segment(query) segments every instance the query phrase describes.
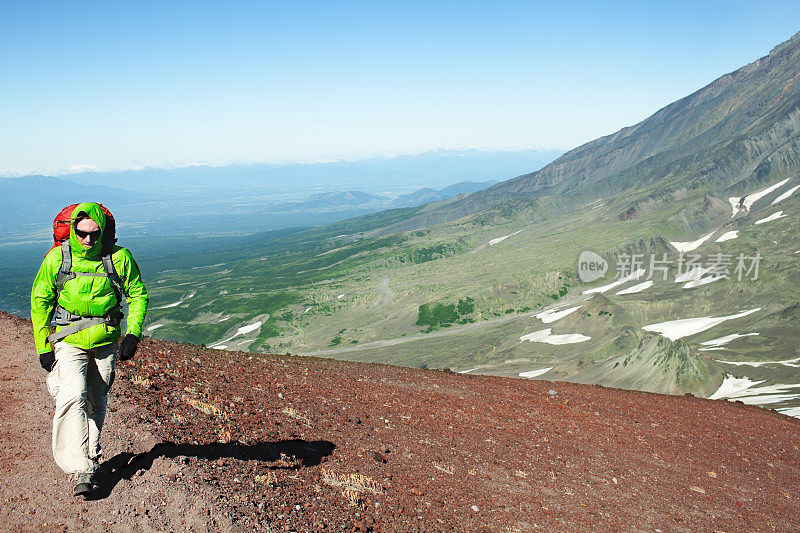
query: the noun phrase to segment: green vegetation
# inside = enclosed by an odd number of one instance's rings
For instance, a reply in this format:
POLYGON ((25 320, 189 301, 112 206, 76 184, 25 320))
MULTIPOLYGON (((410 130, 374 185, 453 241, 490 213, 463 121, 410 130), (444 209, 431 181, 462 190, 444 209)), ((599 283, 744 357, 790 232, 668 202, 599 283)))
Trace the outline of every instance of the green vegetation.
POLYGON ((455 244, 440 244, 436 245, 412 250, 397 257, 399 262, 404 263, 420 264, 463 252, 463 248, 455 244))
POLYGON ((448 327, 456 323, 463 324, 474 321, 466 316, 474 312, 474 301, 470 296, 465 299, 460 299, 457 304, 445 304, 440 302, 433 305, 429 304, 424 304, 418 307, 418 316, 415 324, 419 326, 427 326, 424 332, 428 333, 442 327, 448 327))

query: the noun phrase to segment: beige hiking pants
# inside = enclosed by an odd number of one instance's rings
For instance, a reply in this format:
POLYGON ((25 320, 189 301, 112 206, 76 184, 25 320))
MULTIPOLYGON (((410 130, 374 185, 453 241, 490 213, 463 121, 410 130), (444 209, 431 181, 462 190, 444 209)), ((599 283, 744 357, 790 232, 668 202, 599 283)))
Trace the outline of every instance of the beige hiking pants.
POLYGON ((96 471, 102 451, 99 440, 106 412, 107 393, 113 381, 114 369, 117 357, 117 343, 87 350, 75 347, 64 342, 55 342, 54 349, 56 363, 47 378, 48 389, 56 404, 53 422, 52 449, 56 463, 65 473, 92 473, 96 471))

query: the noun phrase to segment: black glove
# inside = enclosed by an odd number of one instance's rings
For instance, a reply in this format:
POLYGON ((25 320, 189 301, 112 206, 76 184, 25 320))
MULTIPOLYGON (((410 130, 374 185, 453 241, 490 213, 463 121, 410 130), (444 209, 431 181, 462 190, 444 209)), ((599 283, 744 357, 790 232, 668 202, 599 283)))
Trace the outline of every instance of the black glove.
POLYGON ((139 342, 139 338, 133 334, 127 334, 121 343, 119 350, 119 360, 124 361, 131 359, 134 355, 137 348, 139 342))
POLYGON ((49 352, 40 353, 39 356, 40 364, 44 370, 45 370, 49 373, 52 369, 55 363, 55 357, 53 351, 47 351, 49 352))

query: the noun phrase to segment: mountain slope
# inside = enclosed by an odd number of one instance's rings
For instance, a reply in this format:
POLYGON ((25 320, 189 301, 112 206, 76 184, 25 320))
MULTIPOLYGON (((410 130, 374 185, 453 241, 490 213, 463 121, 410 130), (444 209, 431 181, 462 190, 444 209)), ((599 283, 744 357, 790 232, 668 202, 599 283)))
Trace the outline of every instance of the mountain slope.
POLYGON ((477 373, 593 383, 652 391, 739 399, 800 416, 800 257, 796 237, 800 205, 800 168, 796 153, 798 90, 794 81, 800 68, 800 37, 795 37, 764 58, 661 110, 638 125, 580 147, 541 170, 473 194, 414 208, 398 209, 292 234, 289 242, 270 243, 256 251, 236 248, 220 262, 208 261, 209 271, 154 271, 153 310, 148 328, 155 337, 202 342, 219 349, 277 351, 477 373), (581 252, 590 252, 605 263, 605 276, 587 283, 580 277, 581 252), (758 258, 761 270, 750 271, 758 258))
POLYGON ((52 463, 48 445, 52 402, 41 383, 45 376, 34 356, 30 321, 0 313, 0 365, 14 372, 15 380, 0 380, 2 406, 0 463, 4 468, 2 528, 32 530, 95 529, 112 530, 273 531, 278 530, 413 531, 628 530, 697 531, 784 531, 800 529, 795 488, 800 481, 798 421, 766 410, 683 396, 666 396, 563 383, 525 381, 309 358, 218 352, 191 345, 144 339, 135 358, 119 365, 104 433, 105 475, 92 502, 68 499, 69 484, 52 463))
MULTIPOLYGON (((617 195, 626 190, 652 184, 657 186, 656 195, 667 193, 664 181, 683 188, 717 187, 741 193, 743 187, 781 177, 800 167, 798 136, 800 120, 800 86, 797 82, 800 62, 800 34, 774 48, 769 55, 724 76, 694 93, 662 109, 640 123, 585 144, 565 154, 541 170, 503 182, 422 217, 416 217, 385 229, 389 232, 427 226, 467 215, 514 200, 531 200, 548 195, 569 195, 571 202, 590 201, 600 196, 617 195)), ((638 200, 649 197, 643 193, 638 200)))

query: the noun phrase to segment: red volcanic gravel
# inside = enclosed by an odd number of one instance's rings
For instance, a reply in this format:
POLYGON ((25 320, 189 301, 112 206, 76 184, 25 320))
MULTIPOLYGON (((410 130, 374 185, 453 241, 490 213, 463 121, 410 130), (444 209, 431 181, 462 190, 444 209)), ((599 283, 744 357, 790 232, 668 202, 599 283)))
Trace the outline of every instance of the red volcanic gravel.
POLYGON ((582 531, 591 530, 662 531, 800 531, 797 488, 800 484, 800 421, 770 411, 731 403, 555 382, 491 377, 312 358, 216 351, 191 345, 144 339, 134 360, 119 365, 104 436, 106 479, 91 502, 75 502, 49 454, 51 402, 43 388, 44 375, 35 357, 28 321, 0 314, 0 352, 5 371, 0 382, 4 450, 0 468, 12 480, 0 489, 5 515, 0 525, 42 528, 47 518, 59 528, 213 530, 344 531, 582 531), (25 393, 34 396, 36 422, 24 439, 15 429, 31 409, 25 409, 25 393))

